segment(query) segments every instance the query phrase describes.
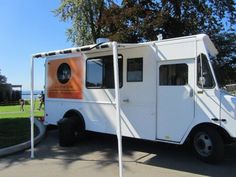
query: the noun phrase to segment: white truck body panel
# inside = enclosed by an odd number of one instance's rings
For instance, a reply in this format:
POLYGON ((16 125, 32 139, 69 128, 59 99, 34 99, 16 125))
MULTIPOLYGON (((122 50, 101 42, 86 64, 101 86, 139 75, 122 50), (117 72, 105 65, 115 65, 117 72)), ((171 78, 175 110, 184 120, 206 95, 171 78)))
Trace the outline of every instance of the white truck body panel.
MULTIPOLYGON (((192 128, 201 123, 210 123, 218 126, 222 126, 232 137, 236 137, 236 104, 235 97, 223 95, 218 87, 210 61, 209 66, 212 73, 215 84, 213 88, 200 88, 197 84, 197 66, 198 68, 197 58, 200 54, 204 54, 209 61, 209 54, 215 56, 217 51, 207 35, 197 35, 195 36, 185 37, 159 41, 155 41, 142 44, 122 44, 118 45, 118 53, 122 58, 122 87, 120 88, 122 136, 181 144, 185 141, 192 128), (175 85, 161 84, 161 80, 160 72, 166 72, 175 73, 182 73, 175 68, 185 68, 186 76, 187 82, 179 85, 176 78, 175 85), (129 77, 127 71, 128 65, 128 60, 138 59, 142 60, 142 77, 136 70, 135 72, 142 79, 139 81, 128 81, 128 77, 135 80, 134 72, 131 70, 129 77), (227 119, 226 122, 217 121, 213 121, 214 118, 221 119, 227 119)), ((85 122, 86 130, 112 134, 116 133, 115 107, 114 104, 114 89, 110 89, 88 88, 86 84, 87 77, 87 72, 91 72, 87 69, 87 62, 95 58, 99 57, 112 55, 112 49, 108 47, 103 49, 96 49, 75 54, 68 54, 48 56, 46 60, 45 119, 45 123, 57 125, 57 123, 65 114, 68 110, 77 110, 82 114, 85 122), (50 64, 54 62, 61 64, 67 61, 71 61, 72 71, 73 76, 73 67, 78 66, 82 68, 79 72, 81 85, 78 94, 80 94, 79 99, 71 98, 56 98, 50 95, 61 92, 56 89, 64 88, 63 84, 50 90, 50 85, 53 79, 49 77, 50 75, 50 64)), ((73 83, 69 88, 74 89, 73 83)), ((67 90, 64 94, 70 94, 67 90)), ((69 96, 73 97, 74 92, 69 96)))

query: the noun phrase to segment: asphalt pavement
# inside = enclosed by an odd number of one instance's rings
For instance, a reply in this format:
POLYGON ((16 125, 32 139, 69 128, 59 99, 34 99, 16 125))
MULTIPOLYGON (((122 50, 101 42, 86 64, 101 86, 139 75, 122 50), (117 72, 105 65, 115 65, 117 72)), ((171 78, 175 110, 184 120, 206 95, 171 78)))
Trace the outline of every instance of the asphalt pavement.
MULTIPOLYGON (((57 130, 52 130, 47 132, 45 138, 36 146, 35 157, 34 159, 30 159, 30 151, 28 150, 0 158, 0 177, 118 177, 117 144, 117 140, 115 136, 91 133, 80 139, 74 147, 63 148, 59 146, 57 140, 58 134, 57 130)), ((231 145, 226 147, 225 160, 220 164, 216 165, 212 165, 204 163, 195 158, 189 147, 165 144, 128 138, 123 138, 123 145, 124 177, 193 177, 198 176, 229 177, 236 177, 236 145, 231 145)))

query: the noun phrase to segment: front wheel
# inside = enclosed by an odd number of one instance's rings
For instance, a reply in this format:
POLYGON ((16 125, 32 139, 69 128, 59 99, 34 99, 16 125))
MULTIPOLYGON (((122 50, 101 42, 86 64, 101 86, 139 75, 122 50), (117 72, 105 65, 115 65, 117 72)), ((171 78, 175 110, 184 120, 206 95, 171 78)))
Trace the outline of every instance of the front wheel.
POLYGON ((223 160, 224 156, 224 144, 222 138, 218 132, 215 129, 208 127, 200 129, 194 133, 192 144, 193 142, 193 148, 198 158, 206 162, 211 163, 217 163, 223 160))

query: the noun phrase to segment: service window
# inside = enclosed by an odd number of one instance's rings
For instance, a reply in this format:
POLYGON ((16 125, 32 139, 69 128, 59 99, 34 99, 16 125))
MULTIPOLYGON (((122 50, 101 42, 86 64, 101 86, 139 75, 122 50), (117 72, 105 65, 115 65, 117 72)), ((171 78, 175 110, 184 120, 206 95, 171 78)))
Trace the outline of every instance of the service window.
POLYGON ((168 65, 161 65, 159 69, 159 85, 164 86, 171 86, 180 85, 184 85, 188 84, 188 65, 186 64, 170 64, 168 65))
POLYGON ((142 82, 143 80, 143 58, 131 58, 133 59, 128 59, 127 62, 127 82, 142 82))
POLYGON ((209 88, 207 89, 214 88, 215 86, 215 84, 211 70, 206 56, 205 54, 200 54, 197 59, 197 84, 199 88, 209 88))
MULTIPOLYGON (((110 89, 114 88, 114 77, 113 60, 113 56, 111 55, 109 56, 104 56, 96 58, 91 58, 87 59, 86 64, 86 87, 89 88, 93 88, 110 89)), ((123 83, 123 60, 121 55, 118 56, 119 78, 119 84, 120 88, 122 87, 123 83)))

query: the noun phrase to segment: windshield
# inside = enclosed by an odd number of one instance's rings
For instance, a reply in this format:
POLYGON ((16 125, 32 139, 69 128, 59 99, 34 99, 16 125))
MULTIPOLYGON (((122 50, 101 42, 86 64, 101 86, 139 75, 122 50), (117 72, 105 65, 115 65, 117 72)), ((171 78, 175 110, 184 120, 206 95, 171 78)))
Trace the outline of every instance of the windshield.
POLYGON ((224 82, 224 78, 221 76, 223 76, 222 71, 221 65, 219 60, 218 60, 216 56, 213 56, 209 55, 210 59, 213 69, 217 83, 219 87, 219 88, 223 88, 225 86, 224 82))
POLYGON ((213 56, 215 57, 210 56, 210 60, 214 71, 215 75, 219 88, 226 90, 229 92, 231 92, 230 88, 228 91, 228 87, 225 86, 229 85, 236 84, 234 80, 232 80, 232 73, 235 73, 235 69, 231 67, 224 61, 221 61, 224 59, 213 56))
POLYGON ((215 74, 217 82, 220 88, 225 92, 232 95, 236 95, 236 84, 229 84, 230 82, 228 80, 227 76, 225 72, 225 68, 224 70, 223 67, 222 63, 220 63, 220 59, 218 59, 215 55, 214 57, 210 56, 210 58, 215 74))

